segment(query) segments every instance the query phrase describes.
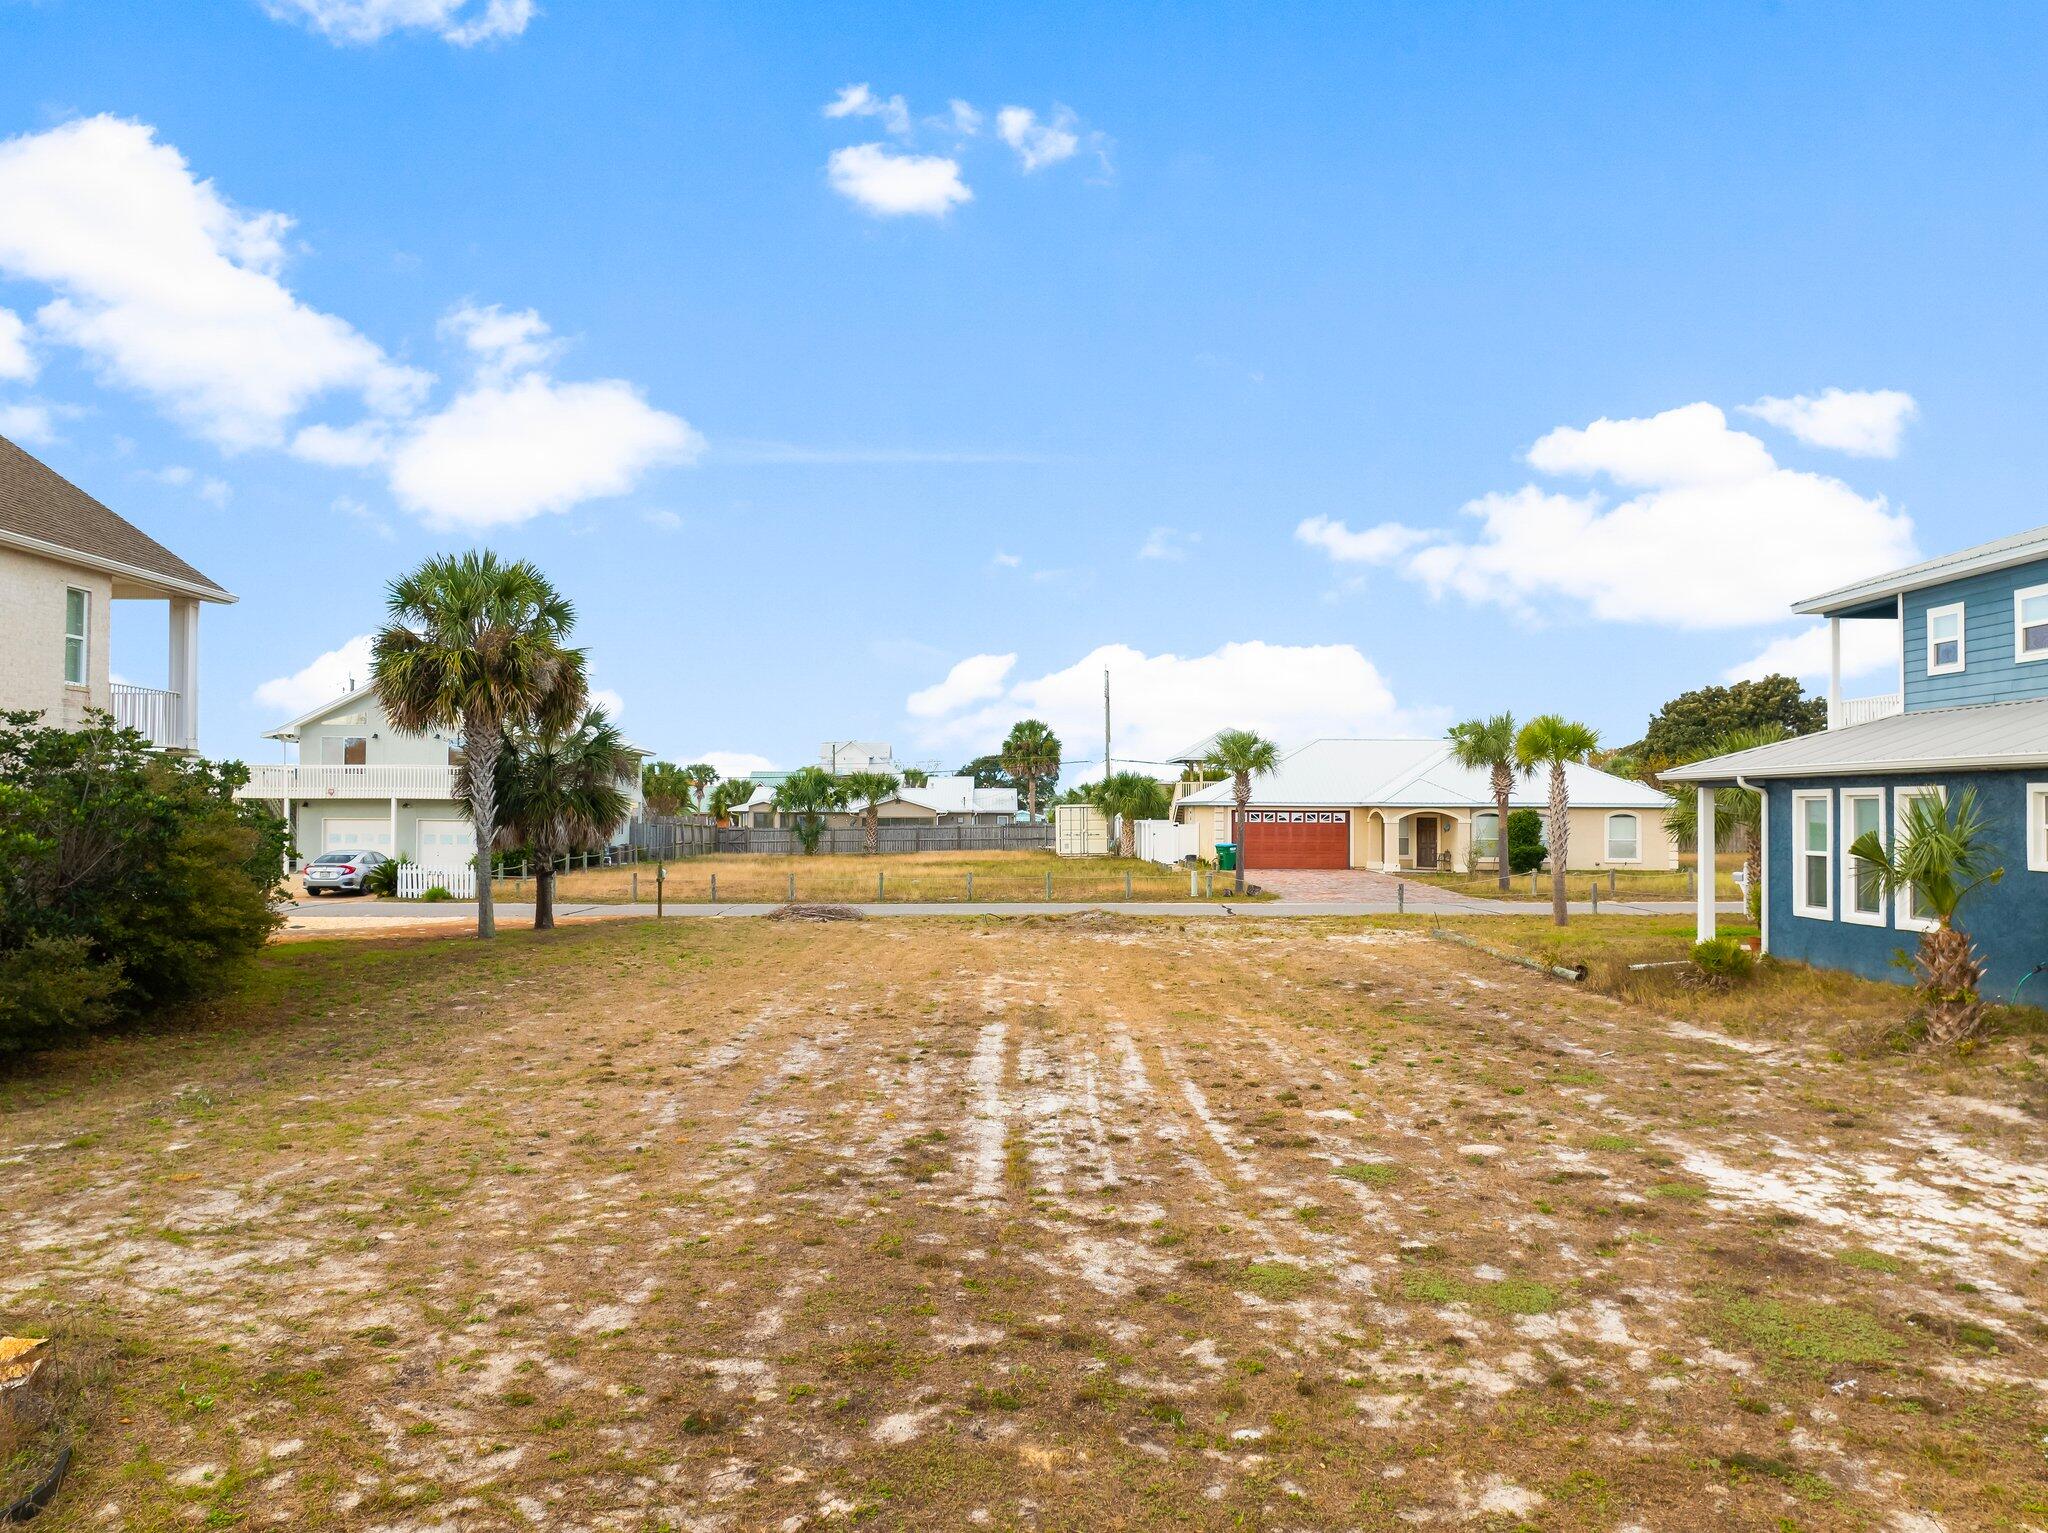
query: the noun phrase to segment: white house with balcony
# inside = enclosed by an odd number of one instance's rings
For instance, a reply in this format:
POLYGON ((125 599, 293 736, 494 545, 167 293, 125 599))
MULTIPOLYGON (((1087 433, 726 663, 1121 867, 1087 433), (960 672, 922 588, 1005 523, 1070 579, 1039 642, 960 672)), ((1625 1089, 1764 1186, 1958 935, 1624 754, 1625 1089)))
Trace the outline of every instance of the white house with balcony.
POLYGON ((78 728, 89 710, 105 710, 161 748, 196 751, 198 743, 198 625, 203 603, 233 604, 236 597, 11 441, 0 437, 0 709, 32 709, 57 726, 78 728), (167 686, 151 687, 113 679, 110 608, 113 602, 132 600, 162 601, 168 615, 167 686))

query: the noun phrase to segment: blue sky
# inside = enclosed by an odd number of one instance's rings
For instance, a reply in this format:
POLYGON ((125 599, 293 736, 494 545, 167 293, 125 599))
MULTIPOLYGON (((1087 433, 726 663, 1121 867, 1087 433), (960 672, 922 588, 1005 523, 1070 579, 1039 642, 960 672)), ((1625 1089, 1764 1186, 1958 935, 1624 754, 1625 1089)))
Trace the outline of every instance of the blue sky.
MULTIPOLYGON (((270 758, 262 733, 345 674, 391 576, 428 553, 480 543, 537 561, 577 603, 594 673, 636 739, 669 755, 795 763, 830 736, 893 739, 904 759, 965 760, 1026 711, 1052 718, 1077 762, 1098 758, 1100 665, 1116 672, 1121 754, 1160 755, 1217 725, 1246 722, 1279 736, 1430 731, 1476 710, 1565 711, 1626 742, 1664 698, 1779 656, 1808 671, 1819 653, 1785 604, 1900 561, 2037 524, 2043 373, 2044 26, 2038 8, 1844 5, 926 8, 410 0, 231 0, 173 8, 109 0, 0 0, 0 428, 241 595, 203 619, 206 749, 270 758)), ((161 608, 117 613, 115 670, 160 681, 161 608)), ((1857 637, 1858 693, 1888 690, 1882 632, 1857 637)))

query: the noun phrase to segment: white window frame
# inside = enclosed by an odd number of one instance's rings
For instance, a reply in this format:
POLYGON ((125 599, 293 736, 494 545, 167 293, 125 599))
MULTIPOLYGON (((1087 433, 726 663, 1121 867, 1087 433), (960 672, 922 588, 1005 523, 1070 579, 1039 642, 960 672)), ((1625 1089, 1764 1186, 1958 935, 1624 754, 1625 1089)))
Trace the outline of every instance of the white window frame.
POLYGON ((1876 830, 1882 844, 1889 846, 1890 836, 1887 828, 1882 787, 1862 789, 1841 789, 1838 822, 1844 842, 1841 870, 1842 921, 1884 928, 1887 924, 1886 902, 1880 889, 1875 911, 1858 910, 1855 899, 1858 870, 1862 864, 1848 852, 1855 839, 1852 833, 1854 819, 1851 804, 1873 800, 1878 806, 1876 830))
POLYGON ((1792 794, 1793 868, 1792 908, 1796 916, 1829 921, 1833 916, 1835 874, 1836 870, 1834 796, 1830 791, 1797 791, 1792 794), (1826 863, 1825 898, 1819 906, 1807 902, 1807 860, 1817 854, 1826 863), (1826 835, 1824 848, 1816 854, 1807 845, 1806 805, 1819 803, 1823 809, 1826 835))
POLYGON ((89 689, 91 676, 90 643, 92 620, 92 593, 89 589, 66 586, 65 591, 65 610, 63 616, 63 671, 64 685, 89 689), (74 594, 78 597, 81 616, 80 631, 75 634, 71 631, 70 620, 71 598, 74 594), (77 679, 72 679, 70 663, 71 647, 74 641, 78 644, 79 665, 77 679))
POLYGON ((1397 857, 1412 857, 1412 843, 1411 824, 1413 817, 1403 815, 1397 821, 1397 857))
POLYGON ((1619 864, 1639 864, 1642 860, 1643 841, 1641 816, 1635 812, 1621 811, 1608 813, 1604 825, 1603 853, 1606 862, 1619 864), (1635 827, 1635 854, 1625 857, 1616 855, 1613 849, 1612 833, 1615 822, 1624 819, 1632 821, 1635 827))
POLYGON ((2024 635, 2023 608, 2027 600, 2038 597, 2048 597, 2048 584, 2040 584, 2024 588, 2016 589, 2013 595, 2013 626, 2015 663, 2026 663, 2048 660, 2048 648, 2030 652, 2024 648, 2024 635))
POLYGON ((2048 783, 2028 783, 2026 789, 2027 821, 2027 870, 2037 872, 2048 872, 2048 783))
MULTIPOLYGON (((1911 801, 1916 797, 1932 795, 1945 803, 1945 790, 1938 784, 1893 787, 1892 841, 1895 845, 1911 801)), ((1899 889, 1895 898, 1894 923, 1899 929, 1923 933, 1938 929, 1939 922, 1933 919, 1916 917, 1912 909, 1913 889, 1908 886, 1899 889)))
POLYGON ((1496 810, 1480 810, 1473 813, 1470 826, 1471 846, 1471 857, 1477 859, 1498 860, 1504 833, 1504 823, 1496 810), (1490 856, 1482 850, 1484 843, 1481 838, 1479 822, 1484 819, 1495 820, 1493 844, 1493 852, 1490 856))
POLYGON ((1925 614, 1926 654, 1926 673, 1931 676, 1963 672, 1966 667, 1966 604, 1960 602, 1927 608, 1925 614), (1957 658, 1950 664, 1937 664, 1935 626, 1937 618, 1955 617, 1957 658))

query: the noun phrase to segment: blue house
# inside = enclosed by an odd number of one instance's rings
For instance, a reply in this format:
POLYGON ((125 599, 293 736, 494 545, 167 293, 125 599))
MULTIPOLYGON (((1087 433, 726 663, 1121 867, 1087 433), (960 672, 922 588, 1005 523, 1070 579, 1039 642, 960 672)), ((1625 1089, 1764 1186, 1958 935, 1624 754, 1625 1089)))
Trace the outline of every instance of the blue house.
MULTIPOLYGON (((2003 880, 1972 895, 1958 915, 1986 961, 1985 995, 2006 998, 2039 965, 2048 965, 2048 527, 1909 567, 1802 602, 1794 610, 1828 618, 1832 652, 1827 730, 1664 772, 1666 782, 1692 785, 1699 794, 1702 844, 1710 844, 1715 789, 1754 788, 1763 798, 1763 945, 1778 956, 1877 978, 1905 980, 1892 958, 1933 924, 1910 890, 1885 899, 1846 848, 1872 829, 1889 842, 1915 795, 1953 796, 1974 787, 2005 869, 2003 880), (1903 642, 1898 692, 1850 701, 1840 695, 1841 624, 1880 618, 1900 624, 1903 642)), ((1700 937, 1714 934, 1710 881, 1701 880, 1700 937)), ((2048 974, 2032 988, 2048 1000, 2048 974)))

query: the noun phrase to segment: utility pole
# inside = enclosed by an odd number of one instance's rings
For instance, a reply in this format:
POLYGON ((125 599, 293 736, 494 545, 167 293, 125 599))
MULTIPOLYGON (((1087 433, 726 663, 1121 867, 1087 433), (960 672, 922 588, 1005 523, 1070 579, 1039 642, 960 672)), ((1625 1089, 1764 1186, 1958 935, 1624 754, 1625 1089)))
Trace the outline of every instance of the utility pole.
POLYGON ((1111 759, 1111 721, 1110 676, 1109 668, 1105 667, 1104 674, 1104 780, 1107 781, 1113 770, 1111 759))

